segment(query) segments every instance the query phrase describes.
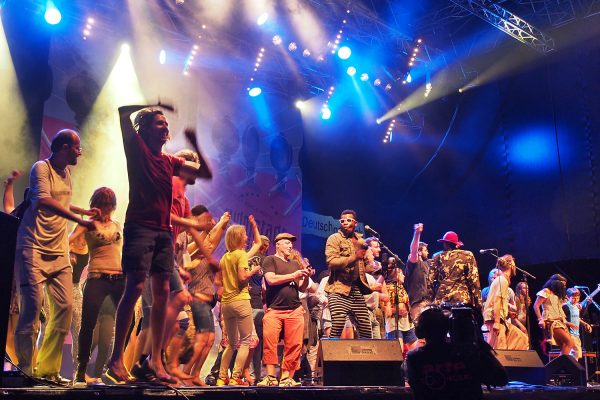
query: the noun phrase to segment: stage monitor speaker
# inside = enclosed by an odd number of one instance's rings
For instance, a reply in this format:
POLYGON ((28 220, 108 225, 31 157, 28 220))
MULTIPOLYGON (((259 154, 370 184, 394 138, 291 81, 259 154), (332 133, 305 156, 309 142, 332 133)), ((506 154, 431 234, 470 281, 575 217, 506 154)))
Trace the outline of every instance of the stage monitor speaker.
POLYGON ((323 385, 328 386, 404 386, 404 377, 402 371, 402 349, 398 340, 383 340, 361 339, 348 340, 332 339, 322 339, 319 350, 323 381, 323 385))
POLYGON ((585 368, 578 363, 574 358, 568 355, 562 355, 547 363, 546 367, 547 383, 552 385, 561 386, 587 386, 586 379, 585 368))
POLYGON ((508 375, 509 381, 518 381, 530 384, 542 385, 546 385, 546 373, 544 365, 536 351, 532 350, 495 350, 497 358, 504 367, 508 375))

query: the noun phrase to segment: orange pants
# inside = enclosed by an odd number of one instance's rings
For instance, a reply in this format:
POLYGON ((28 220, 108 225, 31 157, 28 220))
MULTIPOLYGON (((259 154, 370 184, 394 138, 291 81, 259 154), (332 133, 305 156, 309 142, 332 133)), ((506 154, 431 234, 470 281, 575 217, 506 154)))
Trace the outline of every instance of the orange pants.
POLYGON ((284 352, 282 370, 289 371, 295 371, 299 369, 304 330, 304 310, 301 306, 293 310, 281 310, 267 309, 264 315, 263 322, 263 364, 274 365, 278 364, 277 346, 282 328, 284 332, 284 352))

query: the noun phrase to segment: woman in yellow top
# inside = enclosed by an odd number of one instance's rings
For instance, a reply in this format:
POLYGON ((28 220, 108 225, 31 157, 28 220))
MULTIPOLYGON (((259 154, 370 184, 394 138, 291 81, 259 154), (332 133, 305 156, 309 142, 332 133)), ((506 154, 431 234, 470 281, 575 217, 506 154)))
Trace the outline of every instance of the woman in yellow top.
POLYGON ((253 216, 249 216, 249 221, 253 229, 254 239, 253 245, 249 252, 244 251, 248 239, 244 225, 233 225, 228 228, 225 235, 225 243, 227 251, 220 260, 220 267, 222 275, 223 291, 221 302, 221 312, 223 317, 224 329, 228 337, 228 343, 223 353, 217 386, 231 385, 236 386, 248 384, 242 379, 242 373, 248 356, 250 340, 252 335, 253 329, 252 309, 250 303, 250 295, 248 289, 249 278, 261 270, 260 266, 249 267, 248 259, 257 252, 261 245, 260 233, 253 216), (236 346, 238 350, 231 378, 229 380, 227 371, 236 346))

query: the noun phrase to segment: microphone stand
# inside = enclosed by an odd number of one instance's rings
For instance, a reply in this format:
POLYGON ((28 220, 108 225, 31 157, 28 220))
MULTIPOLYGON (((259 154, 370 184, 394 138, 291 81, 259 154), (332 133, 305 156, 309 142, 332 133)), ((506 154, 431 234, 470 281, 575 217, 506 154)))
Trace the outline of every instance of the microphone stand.
MULTIPOLYGON (((529 343, 529 347, 533 349, 531 338, 531 326, 529 314, 529 306, 526 305, 526 310, 525 314, 526 320, 526 327, 528 335, 529 343)), ((521 272, 523 277, 522 281, 526 283, 528 292, 529 297, 529 285, 527 279, 529 277, 535 280, 537 278, 533 275, 527 271, 515 265, 515 269, 521 272)), ((497 249, 493 249, 496 251, 494 252, 487 253, 493 255, 497 260, 499 257, 497 253, 497 249)))
POLYGON ((379 239, 379 243, 381 248, 388 252, 388 254, 389 254, 394 257, 401 266, 405 266, 405 263, 401 260, 397 254, 396 254, 387 246, 379 239))

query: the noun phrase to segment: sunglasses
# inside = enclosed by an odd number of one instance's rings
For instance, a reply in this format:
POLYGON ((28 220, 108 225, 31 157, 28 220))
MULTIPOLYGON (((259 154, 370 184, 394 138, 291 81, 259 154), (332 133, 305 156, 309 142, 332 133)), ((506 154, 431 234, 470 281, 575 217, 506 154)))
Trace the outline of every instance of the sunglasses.
POLYGON ((341 219, 339 220, 340 224, 344 223, 345 222, 352 223, 350 222, 355 222, 356 220, 352 218, 347 218, 345 219, 341 219))

